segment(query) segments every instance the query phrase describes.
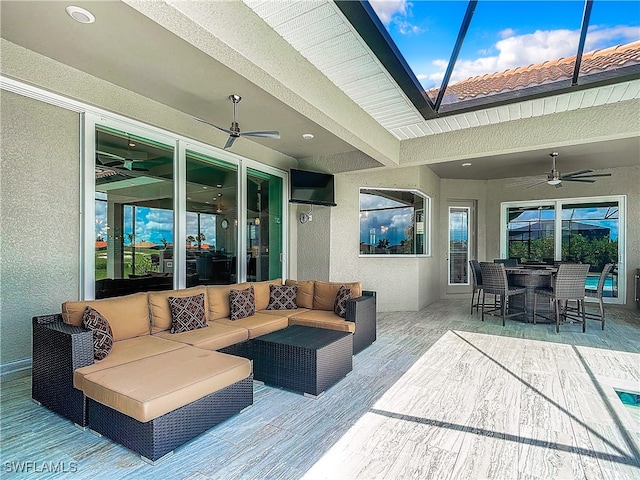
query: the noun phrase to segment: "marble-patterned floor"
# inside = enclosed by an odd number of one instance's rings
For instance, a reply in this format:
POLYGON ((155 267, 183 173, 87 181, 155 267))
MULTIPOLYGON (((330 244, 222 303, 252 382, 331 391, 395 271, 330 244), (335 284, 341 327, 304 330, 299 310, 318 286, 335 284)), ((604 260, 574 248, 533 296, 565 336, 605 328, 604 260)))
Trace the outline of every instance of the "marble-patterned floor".
POLYGON ((640 393, 640 316, 636 310, 608 307, 606 331, 591 321, 585 335, 579 326, 565 325, 557 335, 553 325, 532 325, 509 319, 504 329, 499 319, 490 318, 481 323, 478 314, 469 315, 467 301, 440 301, 418 312, 397 312, 378 314, 378 341, 354 358, 354 371, 317 399, 255 383, 253 407, 214 428, 179 449, 163 463, 151 467, 125 448, 76 428, 67 421, 30 401, 30 377, 15 378, 2 383, 0 394, 0 478, 44 478, 311 479, 635 479, 640 478, 640 424, 615 394, 614 387, 640 393))

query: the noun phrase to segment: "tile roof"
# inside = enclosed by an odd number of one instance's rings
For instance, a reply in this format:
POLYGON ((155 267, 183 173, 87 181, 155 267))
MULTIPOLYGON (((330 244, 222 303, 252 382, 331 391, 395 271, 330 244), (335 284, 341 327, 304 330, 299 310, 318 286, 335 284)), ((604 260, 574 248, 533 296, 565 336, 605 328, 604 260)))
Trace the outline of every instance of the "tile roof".
MULTIPOLYGON (((471 78, 449 85, 446 90, 445 103, 449 103, 457 101, 515 90, 572 78, 576 56, 536 64, 471 78)), ((639 41, 582 54, 581 75, 597 73, 625 66, 640 64, 640 41, 639 41)), ((437 95, 439 88, 427 90, 428 95, 434 100, 437 95)))

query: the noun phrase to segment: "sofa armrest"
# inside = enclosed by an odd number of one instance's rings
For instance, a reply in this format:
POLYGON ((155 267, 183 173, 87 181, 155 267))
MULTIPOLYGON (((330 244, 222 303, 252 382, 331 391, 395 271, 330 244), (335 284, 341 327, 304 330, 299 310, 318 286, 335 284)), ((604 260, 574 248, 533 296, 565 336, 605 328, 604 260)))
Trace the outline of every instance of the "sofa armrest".
POLYGON ((376 292, 370 291, 363 291, 361 297, 353 299, 347 301, 345 320, 356 323, 353 341, 353 350, 354 354, 359 352, 376 341, 376 327, 377 323, 376 316, 376 292))
POLYGON ((83 393, 73 387, 73 373, 75 369, 93 364, 94 360, 92 332, 81 327, 74 326, 63 323, 61 314, 38 316, 32 318, 33 334, 32 380, 32 399, 84 428, 87 424, 87 417, 86 400, 83 393))

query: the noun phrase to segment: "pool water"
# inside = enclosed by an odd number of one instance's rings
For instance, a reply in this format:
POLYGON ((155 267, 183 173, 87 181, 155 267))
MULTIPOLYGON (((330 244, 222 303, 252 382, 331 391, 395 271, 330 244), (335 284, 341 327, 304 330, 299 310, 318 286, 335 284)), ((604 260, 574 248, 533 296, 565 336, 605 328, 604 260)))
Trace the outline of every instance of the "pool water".
POLYGON ((623 391, 619 390, 614 390, 620 399, 636 422, 640 425, 640 394, 636 393, 623 391))
MULTIPOLYGON (((597 290, 598 283, 599 279, 599 276, 591 276, 591 275, 586 278, 585 285, 587 290, 597 290)), ((613 278, 609 276, 605 279, 604 288, 602 288, 606 291, 612 291, 614 287, 613 282, 613 278)))

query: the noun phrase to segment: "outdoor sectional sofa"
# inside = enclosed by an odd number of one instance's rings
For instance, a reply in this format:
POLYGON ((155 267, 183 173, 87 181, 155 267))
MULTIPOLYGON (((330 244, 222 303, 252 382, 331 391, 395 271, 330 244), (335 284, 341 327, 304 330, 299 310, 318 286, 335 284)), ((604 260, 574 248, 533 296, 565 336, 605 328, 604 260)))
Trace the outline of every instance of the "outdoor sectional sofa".
POLYGON ((226 285, 201 286, 178 290, 146 292, 99 300, 64 302, 60 314, 33 317, 32 399, 36 402, 69 419, 82 428, 88 427, 138 453, 147 461, 154 462, 171 453, 174 449, 253 403, 252 340, 294 324, 353 333, 353 355, 376 340, 376 293, 363 291, 359 282, 345 283, 310 281, 301 282, 286 280, 287 286, 296 285, 295 309, 269 309, 271 285, 282 285, 282 280, 226 285), (172 334, 172 310, 168 300, 199 298, 204 297, 206 327, 172 334), (110 353, 100 360, 95 359, 94 332, 83 327, 83 315, 88 305, 108 320, 113 340, 110 353), (230 291, 248 291, 250 286, 255 296, 255 313, 235 320, 231 320, 230 291), (353 298, 347 300, 344 319, 334 313, 335 297, 341 286, 349 288, 353 298))

